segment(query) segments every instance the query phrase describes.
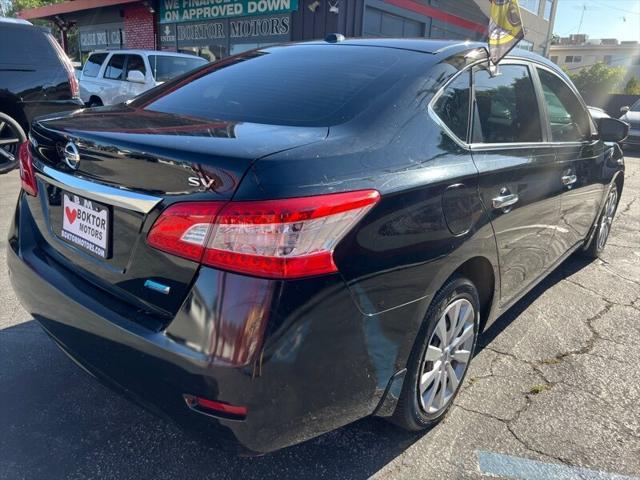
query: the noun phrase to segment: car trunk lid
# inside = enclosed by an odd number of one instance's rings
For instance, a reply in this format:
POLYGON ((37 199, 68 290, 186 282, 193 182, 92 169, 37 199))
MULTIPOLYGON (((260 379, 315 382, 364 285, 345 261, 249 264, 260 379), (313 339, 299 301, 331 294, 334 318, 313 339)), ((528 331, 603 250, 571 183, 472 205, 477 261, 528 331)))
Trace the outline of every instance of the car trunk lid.
POLYGON ((324 139, 327 133, 327 128, 292 127, 196 119, 184 116, 144 111, 123 106, 90 110, 63 117, 50 117, 35 123, 30 135, 35 167, 40 184, 40 200, 32 213, 41 235, 44 249, 54 258, 80 274, 90 283, 151 312, 170 317, 176 312, 186 295, 199 264, 151 248, 146 241, 146 235, 162 209, 175 202, 210 200, 230 200, 252 162, 265 155, 324 139))

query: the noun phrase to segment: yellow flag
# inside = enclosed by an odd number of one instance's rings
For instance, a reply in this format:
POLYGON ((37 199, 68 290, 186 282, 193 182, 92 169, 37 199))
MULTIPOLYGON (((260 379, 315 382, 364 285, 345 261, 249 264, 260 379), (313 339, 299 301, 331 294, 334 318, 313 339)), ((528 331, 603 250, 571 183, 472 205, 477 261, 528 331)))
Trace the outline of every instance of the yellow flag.
POLYGON ((491 61, 496 64, 515 47, 518 42, 524 37, 524 30, 519 6, 517 0, 490 0, 489 50, 491 61))

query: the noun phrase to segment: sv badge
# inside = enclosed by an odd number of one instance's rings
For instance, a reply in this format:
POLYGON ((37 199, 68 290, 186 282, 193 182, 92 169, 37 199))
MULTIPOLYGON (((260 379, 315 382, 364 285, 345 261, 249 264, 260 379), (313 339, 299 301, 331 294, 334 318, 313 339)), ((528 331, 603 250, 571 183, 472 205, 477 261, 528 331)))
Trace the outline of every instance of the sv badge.
POLYGON ((188 177, 188 182, 190 186, 197 187, 202 187, 206 189, 212 188, 215 184, 215 178, 205 178, 194 176, 190 176, 192 177, 188 177))

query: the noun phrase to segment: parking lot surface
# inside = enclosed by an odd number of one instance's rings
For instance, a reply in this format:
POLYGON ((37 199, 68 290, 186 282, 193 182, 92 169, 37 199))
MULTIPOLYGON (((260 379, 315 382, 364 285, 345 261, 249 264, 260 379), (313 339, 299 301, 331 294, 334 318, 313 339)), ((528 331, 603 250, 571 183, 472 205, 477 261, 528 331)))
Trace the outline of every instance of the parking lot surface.
POLYGON ((133 479, 208 478, 316 478, 445 479, 498 477, 536 479, 640 479, 640 158, 627 157, 627 179, 604 258, 590 263, 574 255, 495 324, 483 337, 462 391, 447 419, 429 433, 414 434, 402 431, 379 419, 368 418, 303 444, 262 457, 240 458, 186 435, 170 423, 157 418, 95 382, 60 352, 18 303, 8 280, 5 255, 7 229, 20 183, 17 171, 0 178, 0 479, 66 479, 95 478, 133 479))

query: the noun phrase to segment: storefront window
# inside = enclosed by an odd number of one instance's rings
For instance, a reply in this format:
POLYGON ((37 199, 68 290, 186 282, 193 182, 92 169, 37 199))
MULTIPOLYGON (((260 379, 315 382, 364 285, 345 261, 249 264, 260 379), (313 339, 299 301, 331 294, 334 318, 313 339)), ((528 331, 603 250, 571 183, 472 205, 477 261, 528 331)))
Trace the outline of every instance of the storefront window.
POLYGON ((230 55, 234 55, 248 51, 254 49, 267 47, 273 45, 272 43, 236 43, 231 45, 230 55))
POLYGON ((228 56, 249 50, 266 46, 291 41, 291 15, 286 15, 263 16, 223 19, 208 21, 176 23, 164 24, 160 26, 160 42, 162 50, 169 50, 197 55, 211 61, 215 61, 228 56))
POLYGON ((205 45, 203 46, 181 46, 176 50, 180 53, 191 54, 202 58, 210 62, 216 61, 221 59, 229 55, 226 45, 205 45))

